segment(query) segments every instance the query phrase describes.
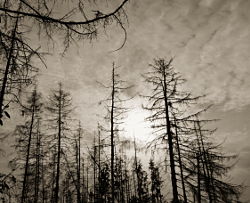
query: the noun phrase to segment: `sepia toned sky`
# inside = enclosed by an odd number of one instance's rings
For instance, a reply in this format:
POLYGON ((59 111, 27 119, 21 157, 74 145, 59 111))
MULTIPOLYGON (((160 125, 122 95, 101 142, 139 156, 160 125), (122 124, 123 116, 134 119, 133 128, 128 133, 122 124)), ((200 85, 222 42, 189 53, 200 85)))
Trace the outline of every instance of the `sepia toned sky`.
MULTIPOLYGON (((110 78, 111 69, 113 60, 120 67, 120 73, 123 79, 127 80, 129 84, 133 84, 134 88, 127 94, 130 96, 147 91, 140 76, 148 70, 148 65, 156 57, 174 58, 173 66, 188 80, 185 88, 197 95, 207 94, 206 102, 215 104, 208 114, 212 118, 220 119, 217 123, 218 130, 214 136, 220 142, 224 142, 224 152, 239 154, 239 160, 228 178, 238 183, 243 183, 247 186, 250 185, 250 77, 250 12, 250 1, 244 0, 161 0, 154 1, 148 0, 131 0, 126 8, 130 23, 126 25, 127 33, 127 40, 125 45, 120 51, 112 52, 122 44, 124 35, 123 31, 117 27, 107 30, 107 35, 102 35, 91 43, 87 42, 79 42, 78 47, 73 45, 67 52, 64 58, 60 58, 60 41, 58 45, 58 53, 48 58, 49 69, 44 71, 41 77, 41 86, 45 90, 56 84, 56 81, 62 81, 68 89, 72 92, 75 102, 79 109, 78 113, 86 127, 90 129, 95 128, 97 121, 101 120, 102 107, 98 106, 99 101, 107 96, 97 82, 108 83, 110 78)), ((134 112, 141 112, 140 107, 142 102, 142 98, 136 97, 133 101, 134 112)), ((242 199, 250 201, 249 189, 246 189, 242 199)), ((142 117, 135 120, 142 120, 146 113, 139 113, 142 117)), ((131 117, 136 114, 131 113, 131 117)))
MULTIPOLYGON (((250 50, 250 1, 245 0, 132 0, 126 6, 129 23, 125 25, 127 32, 127 40, 125 45, 121 50, 113 52, 123 43, 124 33, 120 28, 115 26, 111 29, 107 29, 106 34, 100 33, 98 39, 91 42, 81 41, 77 45, 72 45, 62 59, 61 54, 63 50, 60 36, 55 41, 54 55, 47 56, 48 69, 41 68, 39 85, 41 90, 45 92, 56 85, 57 81, 62 81, 64 85, 73 95, 74 103, 78 108, 76 114, 80 117, 85 128, 91 130, 97 126, 97 122, 101 120, 102 106, 98 105, 99 101, 107 96, 106 91, 96 82, 109 83, 110 76, 113 60, 120 68, 120 73, 123 79, 127 80, 129 84, 134 85, 133 89, 127 92, 128 96, 133 96, 140 93, 148 93, 142 81, 141 75, 148 70, 148 64, 152 62, 155 57, 163 57, 167 59, 174 57, 173 66, 188 80, 185 88, 196 95, 207 94, 206 102, 215 104, 208 114, 209 117, 221 119, 216 123, 218 130, 215 135, 215 140, 223 142, 225 152, 239 154, 239 160, 228 178, 237 183, 243 183, 250 187, 250 50)), ((140 112, 141 118, 137 118, 136 122, 142 121, 145 115, 140 108, 142 101, 141 97, 136 97, 130 104, 133 112, 140 112)), ((250 201, 250 189, 247 188, 242 200, 250 201)), ((131 113, 132 118, 136 113, 131 113)))

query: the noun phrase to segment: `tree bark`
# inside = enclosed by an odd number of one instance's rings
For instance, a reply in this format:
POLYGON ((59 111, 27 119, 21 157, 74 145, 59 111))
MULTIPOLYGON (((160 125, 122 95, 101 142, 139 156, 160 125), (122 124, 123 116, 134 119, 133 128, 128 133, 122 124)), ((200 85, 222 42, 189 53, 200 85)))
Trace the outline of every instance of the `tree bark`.
MULTIPOLYGON (((29 135, 27 148, 27 152, 25 166, 25 170, 23 184, 22 188, 21 203, 24 203, 26 196, 26 191, 27 177, 29 165, 30 153, 31 143, 33 127, 34 122, 35 110, 35 105, 33 102, 32 106, 32 114, 31 121, 29 129, 29 135)), ((34 102, 36 101, 32 101, 34 102)))
POLYGON ((165 110, 166 128, 166 134, 168 138, 169 155, 170 159, 171 176, 173 195, 173 202, 175 203, 179 203, 178 194, 177 182, 175 168, 175 164, 173 146, 173 138, 171 130, 171 126, 169 115, 168 103, 167 90, 166 76, 165 67, 163 69, 163 89, 165 106, 165 110))
POLYGON ((112 89, 111 106, 111 130, 110 128, 111 132, 111 197, 112 203, 116 202, 115 201, 115 197, 114 199, 115 194, 114 189, 114 155, 115 157, 114 152, 114 104, 115 88, 115 76, 114 69, 114 65, 113 63, 112 76, 112 89))
POLYGON ((59 102, 58 111, 59 109, 58 114, 58 141, 57 158, 57 166, 56 179, 55 196, 55 203, 58 203, 59 197, 59 189, 60 173, 60 165, 61 149, 61 127, 62 121, 61 114, 62 106, 61 102, 62 96, 62 90, 60 85, 59 96, 59 102))
POLYGON ((187 203, 187 199, 185 185, 183 171, 183 167, 182 163, 181 154, 179 142, 179 138, 177 128, 176 118, 175 120, 175 128, 176 140, 178 155, 178 159, 180 167, 181 178, 182 186, 183 193, 184 203, 187 203))
POLYGON ((40 154, 41 141, 39 129, 40 127, 40 120, 38 120, 37 125, 37 135, 36 152, 36 170, 35 183, 35 187, 34 202, 38 202, 39 191, 40 181, 40 160, 41 152, 40 154))
POLYGON ((3 110, 4 100, 5 90, 7 85, 8 79, 9 71, 11 64, 12 55, 14 50, 15 39, 18 26, 19 14, 16 19, 15 25, 13 30, 12 33, 11 46, 8 54, 7 63, 5 68, 3 80, 0 95, 0 121, 3 116, 3 110))

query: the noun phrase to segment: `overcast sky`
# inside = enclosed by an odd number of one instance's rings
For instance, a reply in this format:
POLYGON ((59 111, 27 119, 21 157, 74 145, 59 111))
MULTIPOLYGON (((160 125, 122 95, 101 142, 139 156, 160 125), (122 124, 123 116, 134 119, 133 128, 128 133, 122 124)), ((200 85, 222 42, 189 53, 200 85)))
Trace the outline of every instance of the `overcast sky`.
MULTIPOLYGON (((48 58, 49 70, 45 70, 41 78, 41 87, 47 89, 54 85, 57 80, 63 81, 65 85, 72 93, 76 104, 81 111, 81 118, 88 128, 96 126, 96 122, 100 119, 98 101, 105 97, 103 90, 95 81, 108 82, 113 61, 121 67, 120 71, 122 76, 131 84, 136 86, 130 91, 131 95, 145 91, 140 75, 146 72, 149 64, 156 57, 174 58, 173 65, 188 81, 185 87, 195 94, 207 94, 207 102, 216 104, 208 116, 221 119, 217 124, 218 130, 214 136, 221 141, 225 140, 224 151, 239 154, 239 161, 231 173, 232 178, 235 182, 250 185, 250 110, 250 82, 249 78, 250 68, 250 44, 250 0, 159 0, 155 1, 149 0, 131 0, 126 8, 130 23, 126 25, 127 33, 127 40, 125 45, 120 51, 111 52, 121 46, 124 34, 118 27, 108 31, 107 35, 103 35, 91 43, 79 42, 78 47, 72 46, 62 59, 58 53, 48 58)), ((137 112, 142 100, 135 97, 133 105, 137 112)), ((248 188, 243 199, 249 200, 250 196, 248 188)))
MULTIPOLYGON (((127 80, 129 84, 133 84, 135 88, 128 92, 129 96, 146 91, 142 82, 140 75, 146 72, 149 64, 156 57, 163 57, 167 59, 174 57, 173 65, 188 81, 186 85, 187 89, 197 95, 207 94, 207 102, 215 104, 209 116, 221 119, 217 124, 218 130, 214 136, 221 141, 225 140, 224 147, 225 152, 239 153, 239 161, 231 173, 232 178, 235 182, 250 185, 250 96, 249 92, 250 86, 249 73, 250 67, 250 0, 244 0, 135 0, 131 0, 126 7, 129 22, 126 26, 127 34, 127 40, 125 45, 121 50, 114 52, 123 42, 124 34, 117 26, 107 30, 107 34, 100 33, 99 38, 91 43, 85 41, 79 42, 78 46, 71 46, 62 59, 60 54, 63 50, 59 37, 55 42, 54 54, 47 57, 48 69, 42 69, 39 83, 42 90, 46 91, 56 85, 56 81, 62 81, 67 89, 71 91, 74 100, 74 104, 78 106, 78 113, 85 127, 89 129, 93 128, 101 118, 99 114, 101 108, 97 103, 105 97, 105 92, 96 81, 105 83, 109 80, 113 61, 119 66, 122 77, 127 80)), ((134 111, 140 111, 141 99, 136 97, 133 103, 134 111)), ((250 201, 250 192, 248 188, 243 198, 250 201)))

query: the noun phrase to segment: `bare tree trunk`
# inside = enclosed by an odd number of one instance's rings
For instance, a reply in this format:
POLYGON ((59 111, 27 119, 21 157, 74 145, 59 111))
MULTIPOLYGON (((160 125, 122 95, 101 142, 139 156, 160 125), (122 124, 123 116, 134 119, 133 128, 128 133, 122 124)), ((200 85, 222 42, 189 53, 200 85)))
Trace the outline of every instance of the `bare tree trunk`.
POLYGON ((93 185, 93 200, 95 203, 96 189, 96 149, 95 136, 94 139, 94 157, 92 158, 94 158, 93 162, 94 166, 93 165, 94 175, 94 179, 93 182, 94 180, 93 185))
POLYGON ((201 163, 202 161, 204 175, 206 187, 209 199, 209 202, 212 203, 212 196, 210 188, 210 175, 208 167, 208 161, 206 155, 206 153, 204 145, 203 138, 201 133, 201 129, 200 126, 199 121, 197 121, 198 132, 197 133, 197 129, 195 124, 195 129, 197 137, 198 146, 199 146, 200 157, 201 163))
POLYGON ((44 171, 44 165, 43 160, 45 159, 42 159, 41 164, 41 171, 42 175, 41 180, 42 178, 41 182, 42 180, 42 203, 45 203, 45 186, 44 171))
POLYGON ((56 149, 53 149, 53 167, 52 180, 51 195, 51 203, 54 203, 55 194, 55 190, 54 185, 55 187, 55 181, 56 167, 56 149))
POLYGON ((85 181, 85 170, 84 166, 85 168, 84 164, 84 160, 83 158, 82 169, 82 203, 86 202, 85 201, 86 196, 85 193, 86 195, 85 181))
POLYGON ((121 198, 121 203, 125 203, 124 192, 124 185, 122 181, 123 181, 123 172, 122 163, 122 159, 121 157, 120 162, 121 173, 120 176, 120 182, 121 190, 120 188, 121 198))
POLYGON ((111 118, 110 116, 111 122, 111 193, 112 203, 116 202, 115 201, 114 196, 115 196, 114 187, 114 156, 114 105, 115 89, 115 76, 114 69, 114 65, 113 63, 112 76, 112 88, 111 105, 111 118))
POLYGON ((58 108, 59 112, 58 117, 58 141, 57 158, 57 164, 56 179, 55 196, 55 203, 58 203, 59 197, 59 189, 60 173, 60 165, 61 149, 61 123, 62 125, 61 110, 62 106, 61 101, 62 97, 61 99, 62 93, 61 87, 60 85, 59 96, 59 104, 58 108))
POLYGON ((136 170, 137 182, 137 187, 136 186, 135 191, 137 188, 138 193, 139 202, 141 202, 141 194, 139 190, 139 182, 140 178, 138 173, 138 169, 137 156, 137 151, 136 147, 135 138, 134 139, 134 145, 135 159, 135 170, 136 168, 135 172, 136 170))
POLYGON ((170 159, 171 176, 173 195, 173 202, 175 203, 179 203, 178 195, 177 178, 176 180, 175 164, 173 146, 173 138, 171 130, 169 115, 168 102, 167 94, 167 90, 166 75, 165 68, 163 68, 163 75, 164 79, 163 84, 164 100, 165 104, 165 113, 166 125, 167 129, 166 130, 166 134, 168 138, 169 155, 170 159))
POLYGON ((126 159, 125 161, 125 168, 127 181, 126 182, 126 189, 125 187, 126 191, 126 197, 127 203, 129 202, 130 196, 130 178, 128 177, 130 177, 128 173, 126 159))
POLYGON ((27 180, 29 164, 30 154, 31 143, 32 137, 33 126, 34 122, 35 110, 35 104, 33 104, 32 107, 32 114, 31 121, 29 129, 29 135, 27 148, 27 152, 25 166, 25 170, 23 182, 22 191, 21 199, 21 203, 24 203, 26 196, 26 190, 27 180))
POLYGON ((11 61, 14 49, 16 34, 18 26, 19 14, 16 19, 15 25, 13 31, 12 30, 11 42, 11 46, 8 54, 7 63, 5 68, 3 80, 0 95, 0 121, 3 116, 3 110, 5 90, 7 85, 9 72, 10 67, 11 63, 11 61))
POLYGON ((80 195, 81 187, 81 128, 80 130, 78 140, 78 171, 79 171, 78 175, 78 179, 79 195, 79 199, 78 197, 79 203, 81 203, 81 193, 80 195))
POLYGON ((88 181, 89 181, 88 174, 89 176, 88 171, 89 169, 87 165, 86 171, 87 175, 86 173, 87 182, 86 180, 86 185, 87 199, 87 203, 89 202, 89 194, 88 181))
POLYGON ((80 147, 81 131, 81 126, 79 122, 78 136, 78 140, 76 140, 76 156, 77 172, 77 203, 81 203, 80 185, 81 173, 81 167, 80 169, 81 165, 80 154, 81 152, 80 147))
POLYGON ((134 189, 134 196, 137 197, 137 193, 136 190, 137 190, 135 176, 135 172, 132 171, 132 176, 134 189))
POLYGON ((76 182, 77 198, 77 203, 80 203, 80 181, 79 166, 79 162, 78 157, 79 159, 78 153, 79 153, 77 140, 75 140, 76 143, 75 144, 76 152, 75 157, 76 155, 75 159, 76 157, 76 172, 77 178, 76 182))
POLYGON ((198 203, 201 203, 201 185, 200 170, 200 153, 198 153, 196 154, 197 160, 197 191, 198 189, 197 193, 197 197, 198 203))
POLYGON ((176 118, 175 120, 175 130, 176 140, 178 155, 178 159, 180 167, 181 178, 182 186, 183 193, 184 203, 187 203, 187 199, 185 185, 183 171, 183 167, 182 163, 181 154, 179 142, 179 138, 177 128, 176 118))
MULTIPOLYGON (((99 123, 98 126, 98 166, 99 164, 98 173, 98 177, 100 181, 101 175, 101 136, 99 127, 99 123)), ((98 199, 100 199, 100 202, 102 198, 100 194, 101 194, 101 185, 99 181, 98 186, 98 199)))
POLYGON ((35 183, 35 187, 34 202, 38 202, 39 191, 40 183, 40 159, 41 153, 40 149, 41 145, 41 140, 39 128, 40 128, 40 119, 38 119, 37 126, 37 135, 36 152, 36 168, 35 183))

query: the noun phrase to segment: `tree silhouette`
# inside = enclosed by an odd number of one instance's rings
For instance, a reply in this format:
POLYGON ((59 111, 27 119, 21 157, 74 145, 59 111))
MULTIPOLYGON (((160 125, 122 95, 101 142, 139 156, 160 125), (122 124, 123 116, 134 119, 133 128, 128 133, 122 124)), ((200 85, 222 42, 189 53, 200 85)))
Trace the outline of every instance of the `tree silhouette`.
MULTIPOLYGON (((150 65, 151 71, 144 75, 145 81, 152 85, 152 94, 148 96, 144 96, 148 99, 148 105, 143 107, 153 113, 146 119, 151 121, 154 132, 157 136, 153 142, 163 141, 166 140, 168 144, 169 159, 171 171, 171 177, 173 193, 173 202, 177 203, 181 201, 188 202, 189 192, 186 187, 191 188, 198 198, 199 203, 204 199, 204 190, 210 202, 221 201, 221 198, 232 197, 237 199, 240 187, 233 187, 226 183, 220 188, 226 188, 230 191, 232 195, 226 194, 226 189, 222 192, 215 188, 216 175, 221 176, 228 168, 219 163, 226 159, 219 151, 212 151, 217 147, 212 147, 214 144, 203 141, 202 135, 197 119, 203 112, 207 111, 210 106, 200 110, 192 109, 191 106, 197 103, 200 98, 205 96, 193 97, 191 93, 182 90, 180 87, 184 84, 185 80, 181 77, 179 73, 175 71, 171 64, 172 59, 167 62, 163 59, 155 59, 153 64, 150 65), (192 173, 192 181, 188 182, 190 175, 192 173), (179 191, 180 187, 182 190, 182 196, 179 191), (193 126, 195 122, 195 128, 193 126)), ((215 120, 203 120, 204 123, 215 120)), ((207 133, 214 131, 203 130, 207 133)))
POLYGON ((13 21, 13 26, 9 26, 10 30, 2 28, 7 31, 3 34, 0 30, 0 55, 3 59, 2 64, 0 67, 0 124, 3 125, 3 117, 6 116, 10 118, 10 116, 7 110, 11 102, 19 102, 19 94, 24 86, 28 86, 30 84, 34 81, 34 76, 38 69, 31 64, 31 60, 34 55, 38 56, 42 61, 41 55, 37 51, 33 49, 23 40, 22 31, 19 30, 20 18, 18 14, 13 21))
POLYGON ((105 164, 101 167, 100 176, 98 178, 100 189, 99 194, 100 192, 100 202, 102 202, 106 203, 107 202, 108 192, 109 194, 110 180, 110 168, 108 164, 107 163, 103 163, 105 164))
POLYGON ((154 161, 151 159, 149 163, 149 167, 151 175, 150 180, 151 178, 151 202, 154 203, 162 203, 162 201, 163 197, 161 193, 162 181, 160 177, 159 167, 158 169, 157 165, 156 167, 154 161))
POLYGON ((68 129, 67 125, 68 125, 70 113, 72 112, 72 107, 70 94, 64 90, 61 83, 59 83, 58 88, 57 90, 53 90, 49 98, 49 102, 46 108, 49 113, 50 118, 47 120, 50 122, 51 126, 55 133, 53 134, 54 138, 53 138, 51 143, 56 149, 56 164, 55 181, 54 196, 53 198, 55 203, 58 203, 59 199, 59 194, 61 167, 61 157, 63 150, 66 146, 67 140, 66 132, 68 129))
POLYGON ((23 203, 27 201, 26 199, 32 197, 27 197, 28 194, 30 194, 31 182, 31 176, 35 177, 35 191, 36 191, 35 195, 38 195, 38 187, 39 187, 38 183, 40 162, 39 160, 41 156, 40 149, 41 149, 40 142, 40 120, 42 103, 41 102, 41 95, 37 92, 36 87, 32 92, 31 96, 27 100, 27 104, 23 105, 22 108, 23 115, 25 116, 26 120, 25 124, 17 126, 14 133, 16 137, 17 142, 16 146, 18 153, 17 161, 22 168, 24 168, 24 172, 22 184, 22 190, 21 195, 20 202, 23 203))
POLYGON ((106 28, 109 24, 116 23, 124 30, 123 23, 123 18, 127 18, 123 7, 129 0, 124 0, 112 11, 105 13, 105 11, 97 10, 93 11, 95 2, 89 1, 90 2, 82 1, 72 1, 70 2, 66 1, 64 2, 56 0, 50 1, 43 1, 21 0, 19 2, 19 6, 10 0, 4 0, 0 5, 0 10, 4 26, 8 21, 14 19, 18 15, 24 26, 37 25, 40 31, 46 34, 50 38, 52 38, 54 33, 58 31, 65 37, 65 42, 66 48, 73 40, 81 38, 88 39, 92 39, 97 36, 100 27, 106 28))
POLYGON ((38 27, 39 40, 45 36, 50 40, 53 40, 53 36, 58 33, 64 36, 65 52, 71 43, 81 39, 91 40, 97 37, 101 28, 105 30, 107 26, 115 23, 122 28, 125 34, 124 41, 119 49, 124 46, 126 39, 126 31, 124 27, 124 22, 127 18, 124 7, 128 0, 124 0, 111 11, 106 13, 99 10, 92 11, 97 2, 79 0, 71 1, 63 1, 57 0, 49 1, 45 0, 41 1, 23 0, 15 1, 9 0, 0 1, 0 55, 3 59, 0 69, 0 125, 3 125, 3 116, 10 117, 7 111, 9 107, 9 103, 19 101, 19 97, 18 93, 26 86, 33 82, 33 73, 38 71, 34 66, 31 59, 35 56, 46 66, 41 53, 35 48, 33 44, 29 44, 26 39, 33 35, 33 27, 38 27))
POLYGON ((152 67, 152 71, 144 74, 145 81, 153 85, 152 95, 148 96, 145 96, 151 104, 147 108, 147 106, 143 108, 154 112, 152 116, 148 117, 148 120, 157 123, 151 127, 158 128, 157 132, 161 132, 161 136, 167 139, 170 162, 171 174, 172 185, 173 193, 173 202, 179 202, 178 191, 175 166, 174 153, 173 134, 171 128, 171 119, 170 121, 172 103, 176 101, 176 85, 180 83, 178 74, 174 72, 173 68, 171 66, 172 58, 168 63, 163 59, 154 60, 154 64, 150 65, 152 67), (163 129, 165 132, 162 133, 163 129))
POLYGON ((77 203, 81 203, 82 202, 81 197, 81 145, 82 129, 80 121, 79 124, 77 131, 77 137, 75 139, 75 148, 76 166, 77 182, 77 203))
POLYGON ((199 172, 197 169, 198 175, 198 184, 199 186, 197 195, 200 202, 202 200, 205 198, 209 198, 209 202, 238 202, 242 190, 242 186, 240 185, 233 184, 229 182, 225 181, 225 177, 229 171, 234 165, 228 165, 228 160, 232 160, 236 158, 236 155, 226 155, 221 152, 220 145, 217 145, 209 140, 209 136, 210 136, 215 132, 210 130, 202 129, 201 123, 205 123, 197 118, 198 119, 194 122, 194 126, 196 137, 197 147, 196 151, 197 165, 199 165, 199 172))
POLYGON ((116 142, 115 144, 115 139, 116 139, 119 132, 121 131, 120 126, 123 122, 124 115, 127 111, 127 108, 123 107, 123 103, 131 98, 127 99, 123 99, 124 96, 122 94, 128 89, 132 87, 130 86, 125 86, 124 83, 126 82, 120 79, 120 75, 116 72, 117 68, 113 62, 112 71, 111 82, 111 86, 106 86, 102 84, 101 85, 106 88, 111 90, 111 93, 107 100, 101 102, 105 102, 108 113, 105 119, 109 122, 110 126, 109 130, 105 130, 110 133, 110 137, 111 157, 111 198, 112 198, 111 202, 114 203, 115 201, 115 150, 116 142))

